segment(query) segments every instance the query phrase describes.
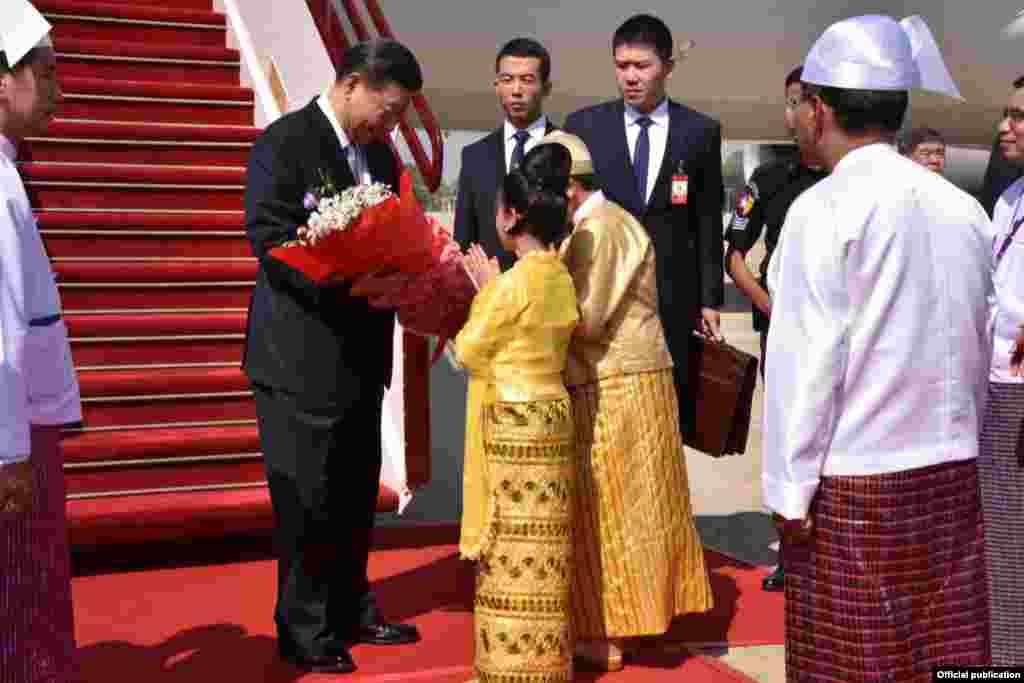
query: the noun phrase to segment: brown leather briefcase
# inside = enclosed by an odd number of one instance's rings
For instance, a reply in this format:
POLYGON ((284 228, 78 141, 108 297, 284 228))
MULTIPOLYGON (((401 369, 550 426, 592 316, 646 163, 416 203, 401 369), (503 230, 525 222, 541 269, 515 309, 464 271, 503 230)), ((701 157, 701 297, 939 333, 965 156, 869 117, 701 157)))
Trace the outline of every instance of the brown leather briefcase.
POLYGON ((688 387, 693 393, 694 401, 692 419, 686 420, 683 437, 686 445, 716 457, 745 451, 750 425, 753 395, 757 379, 758 359, 724 342, 717 342, 695 335, 689 342, 688 387))

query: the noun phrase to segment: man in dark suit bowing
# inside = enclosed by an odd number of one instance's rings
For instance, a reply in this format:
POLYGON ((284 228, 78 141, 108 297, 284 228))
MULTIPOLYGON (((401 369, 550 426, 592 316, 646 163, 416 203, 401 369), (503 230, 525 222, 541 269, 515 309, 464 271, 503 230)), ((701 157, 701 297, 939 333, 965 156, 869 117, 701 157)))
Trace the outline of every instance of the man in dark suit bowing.
POLYGON ((688 344, 695 328, 707 336, 720 338, 720 307, 723 302, 723 244, 722 211, 724 196, 721 168, 721 130, 718 122, 667 98, 666 85, 675 65, 671 32, 659 18, 642 14, 631 17, 616 30, 612 43, 614 63, 621 98, 575 112, 566 119, 565 130, 582 138, 591 151, 597 183, 606 196, 632 213, 649 232, 655 251, 660 315, 672 358, 684 430, 692 425, 694 402, 687 385, 688 344))
POLYGON ((495 200, 497 188, 504 177, 543 136, 554 128, 543 114, 543 101, 551 92, 551 61, 548 51, 538 42, 529 38, 516 38, 505 44, 498 53, 495 63, 495 88, 506 118, 503 125, 482 139, 463 148, 454 225, 454 237, 464 250, 474 243, 480 244, 488 255, 497 257, 503 269, 511 267, 515 256, 502 248, 495 232, 495 200))
POLYGON ((304 194, 330 177, 338 192, 357 183, 383 182, 398 190, 399 168, 385 140, 423 81, 415 56, 398 42, 382 40, 356 45, 347 52, 335 83, 310 104, 271 123, 254 145, 249 162, 245 202, 247 234, 260 265, 250 307, 244 368, 254 387, 259 430, 275 520, 275 540, 279 556, 278 598, 275 613, 280 655, 303 670, 342 673, 356 669, 347 648, 354 643, 397 644, 419 639, 414 626, 383 623, 369 588, 366 571, 381 470, 381 416, 383 391, 391 376, 394 312, 377 310, 349 294, 347 284, 318 285, 267 254, 270 249, 294 238, 310 214, 303 206, 304 194))

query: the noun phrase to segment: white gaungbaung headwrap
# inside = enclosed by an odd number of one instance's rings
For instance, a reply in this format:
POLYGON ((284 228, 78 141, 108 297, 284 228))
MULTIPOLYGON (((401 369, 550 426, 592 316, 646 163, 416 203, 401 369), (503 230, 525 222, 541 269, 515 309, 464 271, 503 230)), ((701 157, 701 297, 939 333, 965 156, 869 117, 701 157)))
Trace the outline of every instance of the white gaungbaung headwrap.
POLYGON ((31 49, 38 47, 52 46, 49 36, 51 25, 28 0, 2 0, 5 6, 2 11, 2 26, 0 26, 0 49, 4 54, 9 67, 13 67, 19 63, 31 49))
POLYGON ((947 68, 931 31, 920 16, 908 17, 899 22, 889 16, 865 15, 840 21, 829 27, 814 44, 806 57, 801 80, 808 83, 844 89, 905 91, 918 88, 947 95, 962 100, 960 93, 947 68))

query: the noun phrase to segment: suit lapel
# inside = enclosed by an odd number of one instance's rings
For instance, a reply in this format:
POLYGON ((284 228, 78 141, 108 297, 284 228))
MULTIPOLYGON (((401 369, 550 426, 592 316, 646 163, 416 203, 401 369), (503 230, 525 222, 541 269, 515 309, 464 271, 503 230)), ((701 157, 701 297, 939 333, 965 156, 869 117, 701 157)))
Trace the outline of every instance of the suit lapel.
POLYGON ((504 148, 503 127, 500 127, 492 132, 488 144, 491 158, 493 162, 492 168, 494 173, 494 178, 496 181, 504 178, 506 171, 505 152, 504 148))
POLYGON ((616 101, 608 109, 608 116, 605 125, 610 155, 608 166, 608 186, 622 201, 630 212, 638 216, 642 215, 644 204, 640 196, 636 182, 629 150, 625 124, 625 108, 622 99, 616 101))

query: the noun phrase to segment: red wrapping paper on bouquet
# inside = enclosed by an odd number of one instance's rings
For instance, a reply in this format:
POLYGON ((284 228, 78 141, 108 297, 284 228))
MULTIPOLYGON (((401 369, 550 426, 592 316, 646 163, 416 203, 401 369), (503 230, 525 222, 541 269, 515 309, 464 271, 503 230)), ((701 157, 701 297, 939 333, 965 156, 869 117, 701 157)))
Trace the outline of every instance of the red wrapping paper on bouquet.
POLYGON ((405 329, 422 335, 438 337, 438 342, 431 362, 436 362, 442 353, 447 340, 454 338, 466 322, 476 287, 463 264, 463 254, 444 228, 430 218, 437 244, 441 246, 439 256, 429 269, 421 273, 399 273, 388 275, 371 275, 358 279, 353 286, 353 294, 366 297, 376 307, 397 309, 399 321, 405 329))
POLYGON ((433 227, 416 200, 411 173, 405 169, 400 178, 400 196, 393 196, 376 205, 364 208, 344 229, 333 231, 311 244, 298 241, 270 249, 268 255, 303 273, 309 280, 319 283, 352 279, 373 272, 423 273, 432 267, 440 257, 443 244, 436 238, 433 227))

